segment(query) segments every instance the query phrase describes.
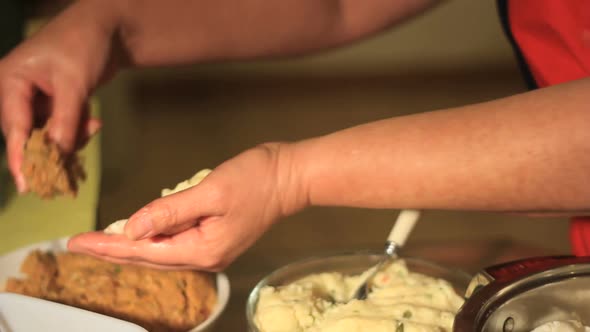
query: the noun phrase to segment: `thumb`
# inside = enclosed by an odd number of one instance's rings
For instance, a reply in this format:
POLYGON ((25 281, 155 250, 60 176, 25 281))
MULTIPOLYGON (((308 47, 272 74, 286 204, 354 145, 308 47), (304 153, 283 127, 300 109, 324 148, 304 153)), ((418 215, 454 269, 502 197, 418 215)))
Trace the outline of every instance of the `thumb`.
POLYGON ((215 196, 211 194, 210 186, 204 186, 203 183, 186 190, 154 200, 131 216, 125 227, 125 233, 128 238, 134 240, 139 240, 159 235, 169 235, 179 233, 196 225, 202 218, 218 214, 218 211, 215 196))

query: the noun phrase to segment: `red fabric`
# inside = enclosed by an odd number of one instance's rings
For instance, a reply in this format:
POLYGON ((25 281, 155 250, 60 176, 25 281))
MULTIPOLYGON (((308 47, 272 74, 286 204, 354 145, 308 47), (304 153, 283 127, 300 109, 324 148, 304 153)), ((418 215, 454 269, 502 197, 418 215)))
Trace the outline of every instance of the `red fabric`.
MULTIPOLYGON (((511 0, 508 6, 508 18, 511 32, 537 84, 540 88, 590 76, 590 0, 511 0)), ((578 217, 571 220, 570 228, 570 238, 573 254, 580 256, 590 256, 590 217, 578 217)))
POLYGON ((590 1, 586 0, 515 0, 509 1, 508 14, 509 22, 512 34, 522 53, 529 68, 539 87, 544 87, 589 76, 590 70, 590 1))
POLYGON ((580 217, 578 218, 573 218, 570 225, 570 238, 572 249, 573 254, 577 256, 590 256, 590 217, 580 217))

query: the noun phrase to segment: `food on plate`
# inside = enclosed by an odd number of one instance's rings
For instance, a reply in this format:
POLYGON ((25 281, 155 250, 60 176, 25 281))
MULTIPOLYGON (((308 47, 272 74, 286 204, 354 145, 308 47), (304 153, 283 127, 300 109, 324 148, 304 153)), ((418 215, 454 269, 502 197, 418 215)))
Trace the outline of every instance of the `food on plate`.
MULTIPOLYGON (((210 169, 203 169, 198 172, 189 179, 181 182, 176 185, 174 189, 162 189, 161 194, 161 198, 175 193, 192 187, 196 185, 202 181, 211 171, 210 169)), ((103 232, 109 234, 124 234, 124 229, 128 219, 122 219, 112 223, 105 228, 103 232)))
POLYGON ((30 253, 21 266, 21 271, 27 278, 10 278, 6 284, 6 291, 45 299, 81 308, 119 318, 138 324, 151 332, 185 332, 201 323, 210 315, 217 300, 216 288, 213 274, 199 271, 165 271, 130 265, 120 265, 100 260, 90 256, 66 252, 54 253, 36 250, 30 253))
POLYGON ((58 146, 47 137, 45 128, 41 129, 34 129, 26 143, 24 149, 22 171, 30 191, 45 199, 51 199, 57 196, 65 195, 74 197, 77 194, 79 181, 85 180, 86 175, 79 158, 76 153, 69 155, 62 154, 58 146))
POLYGON ((376 332, 451 331, 455 315, 465 300, 455 292, 452 285, 444 280, 409 271, 404 260, 397 260, 376 275, 367 300, 349 300, 368 271, 360 275, 347 276, 337 272, 312 274, 287 285, 278 287, 267 286, 261 288, 254 318, 255 323, 261 332, 330 332, 369 331, 376 332))

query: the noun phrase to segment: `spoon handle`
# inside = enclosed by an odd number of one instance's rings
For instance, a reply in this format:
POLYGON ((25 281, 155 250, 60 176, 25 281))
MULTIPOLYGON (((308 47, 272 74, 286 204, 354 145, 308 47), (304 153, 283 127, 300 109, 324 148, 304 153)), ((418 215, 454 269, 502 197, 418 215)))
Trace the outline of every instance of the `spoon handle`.
POLYGON ((394 225, 393 226, 389 235, 387 239, 388 242, 393 243, 397 246, 400 247, 404 246, 407 239, 409 235, 413 229, 415 224, 420 216, 420 210, 401 210, 394 225))

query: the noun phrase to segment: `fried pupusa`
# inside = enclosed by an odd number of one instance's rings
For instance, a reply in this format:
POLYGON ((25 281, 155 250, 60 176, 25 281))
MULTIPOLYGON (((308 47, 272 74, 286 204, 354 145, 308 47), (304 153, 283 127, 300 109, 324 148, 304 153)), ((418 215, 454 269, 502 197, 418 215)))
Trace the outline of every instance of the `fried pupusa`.
POLYGON ((21 270, 27 279, 11 278, 6 283, 6 291, 36 297, 77 307, 133 322, 152 332, 186 332, 202 322, 210 315, 217 300, 214 273, 187 270, 177 271, 166 271, 131 265, 120 265, 104 261, 90 256, 66 252, 53 254, 36 250, 30 253, 21 266, 21 270))

